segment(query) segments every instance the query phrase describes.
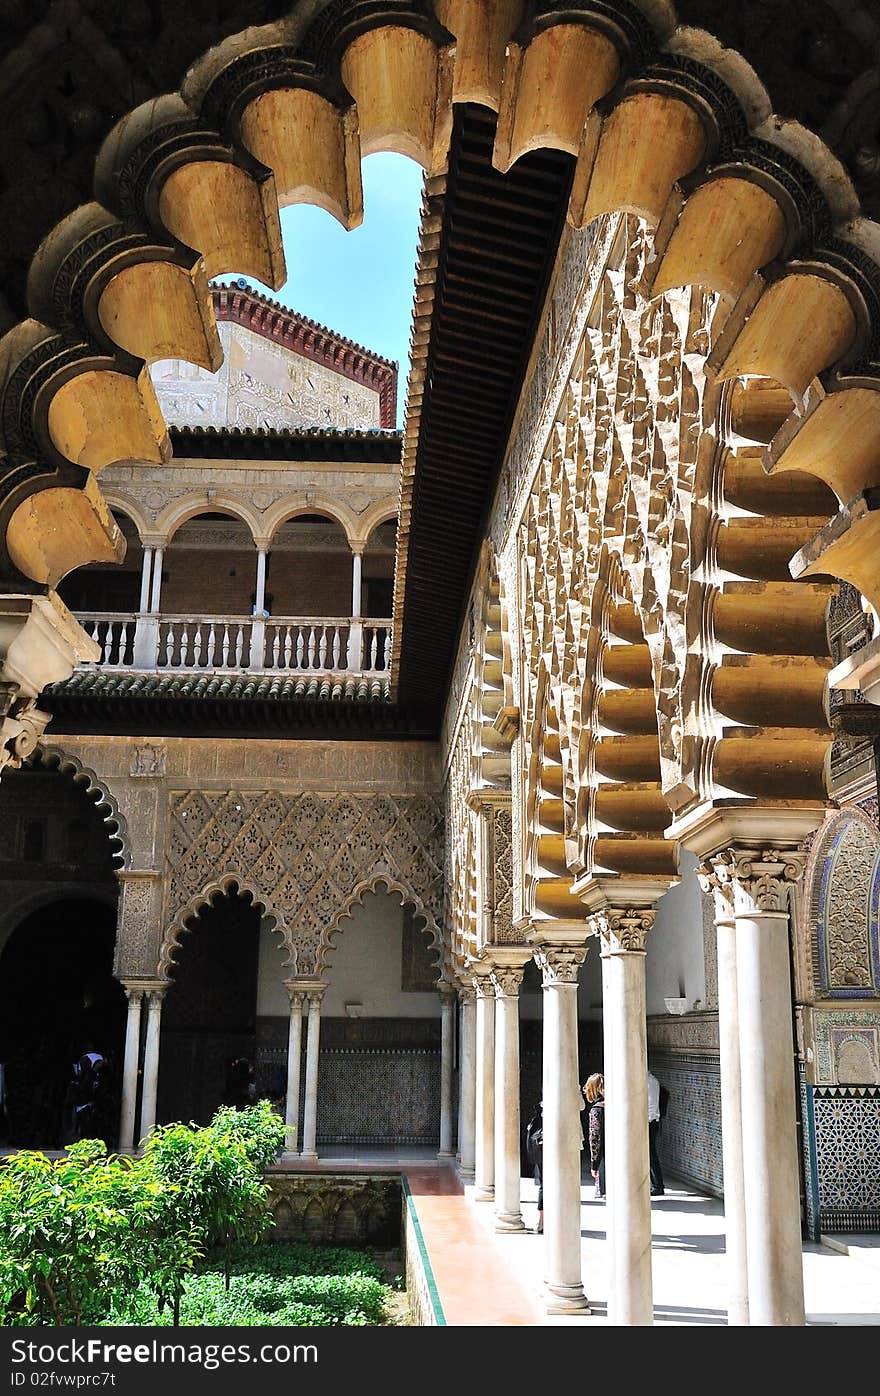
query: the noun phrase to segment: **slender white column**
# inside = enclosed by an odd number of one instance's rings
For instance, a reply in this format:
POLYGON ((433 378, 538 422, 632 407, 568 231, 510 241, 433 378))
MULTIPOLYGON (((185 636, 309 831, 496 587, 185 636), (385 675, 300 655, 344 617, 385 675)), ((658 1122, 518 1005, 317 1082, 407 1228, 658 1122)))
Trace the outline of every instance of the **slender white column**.
POLYGON ((362 613, 362 554, 358 551, 352 551, 352 593, 351 614, 352 618, 360 618, 362 613))
POLYGON ((316 1135, 321 1002, 326 985, 322 985, 309 990, 307 995, 309 1004, 305 1080, 305 1091, 302 1154, 303 1159, 317 1159, 316 1135))
POLYGON ((578 970, 587 953, 582 948, 543 945, 534 955, 543 977, 543 1181, 546 1306, 549 1313, 589 1312, 581 1274, 581 1204, 580 1181, 581 1139, 578 1068, 577 989, 578 970))
POLYGON ((122 1095, 119 1140, 119 1151, 129 1151, 134 1148, 138 1061, 143 990, 132 986, 124 985, 128 1002, 123 1063, 122 1095))
POLYGON ((147 1028, 143 1075, 143 1088, 140 1127, 140 1139, 143 1140, 155 1123, 158 1079, 161 1017, 165 988, 149 990, 145 996, 148 1004, 147 1028))
POLYGON ((789 948, 789 890, 803 872, 804 854, 781 850, 735 851, 732 861, 742 1101, 748 1105, 743 1112, 743 1167, 746 1180, 746 1236, 750 1325, 757 1326, 800 1326, 805 1323, 789 948))
POLYGON ((153 554, 153 548, 144 546, 143 551, 141 587, 139 606, 140 613, 146 612, 149 600, 150 591, 151 569, 153 554))
POLYGON ((162 574, 162 565, 164 552, 164 548, 155 548, 154 554, 150 610, 150 614, 158 614, 160 605, 162 574))
POLYGON ((476 1079, 476 1013, 474 988, 469 985, 459 991, 461 1042, 461 1054, 459 1084, 460 1090, 460 1128, 459 1145, 460 1175, 465 1182, 473 1181, 475 1174, 476 1079))
POLYGON ((603 1018, 605 1049, 605 1148, 607 1196, 614 1198, 609 1224, 609 1247, 613 1257, 614 1290, 609 1302, 609 1322, 624 1326, 650 1326, 653 1322, 648 1128, 645 967, 645 939, 654 919, 653 909, 608 909, 596 918, 601 937, 603 964, 603 1018))
POLYGON ((453 1143, 453 1059, 455 992, 452 985, 444 984, 440 987, 441 1009, 441 1071, 440 1094, 440 1137, 438 1158, 444 1159, 454 1158, 453 1143))
POLYGON ((740 1062, 740 1027, 738 1006, 735 923, 732 886, 723 860, 717 870, 710 860, 701 867, 699 878, 703 890, 714 894, 717 959, 719 1054, 722 1118, 723 1189, 725 1220, 725 1257, 728 1291, 728 1326, 745 1326, 749 1324, 745 1183, 743 1160, 743 1104, 740 1062))
POLYGON ((523 1231, 524 1227, 521 1209, 519 1002, 519 993, 523 972, 523 965, 494 967, 491 974, 496 994, 495 1047, 495 1229, 499 1231, 523 1231))
POLYGON ((491 980, 485 975, 475 976, 476 1008, 476 1120, 475 1143, 475 1201, 494 1201, 494 1195, 495 1065, 495 991, 491 980))
POLYGON ((285 1116, 285 1125, 288 1130, 285 1151, 286 1156, 294 1157, 299 1151, 301 1141, 297 1138, 299 1115, 302 1034, 302 1011, 304 996, 303 992, 288 986, 290 1001, 285 1116))
POLYGON ((261 616, 265 608, 265 590, 267 554, 266 549, 260 548, 257 552, 257 568, 255 588, 255 599, 253 611, 254 616, 261 616))

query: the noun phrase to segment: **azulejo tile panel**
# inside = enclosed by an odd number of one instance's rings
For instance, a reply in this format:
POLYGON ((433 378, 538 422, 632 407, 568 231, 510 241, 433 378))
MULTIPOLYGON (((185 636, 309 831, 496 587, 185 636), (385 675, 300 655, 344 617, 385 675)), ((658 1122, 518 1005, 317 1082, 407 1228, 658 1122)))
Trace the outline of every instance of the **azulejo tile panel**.
POLYGON ((669 1103, 661 1129, 658 1148, 664 1168, 671 1174, 714 1195, 722 1195, 723 1187, 720 1074, 717 1057, 685 1056, 678 1054, 657 1054, 651 1056, 650 1067, 659 1080, 669 1091, 669 1103))

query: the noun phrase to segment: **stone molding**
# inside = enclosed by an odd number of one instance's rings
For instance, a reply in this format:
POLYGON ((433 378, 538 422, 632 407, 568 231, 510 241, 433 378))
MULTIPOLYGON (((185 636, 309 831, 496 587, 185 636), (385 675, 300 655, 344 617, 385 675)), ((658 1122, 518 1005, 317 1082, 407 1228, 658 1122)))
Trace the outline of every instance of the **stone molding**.
POLYGON ((649 1015, 647 1019, 647 1040, 649 1052, 667 1052, 684 1054, 703 1053, 716 1056, 719 1051, 718 1012, 691 1013, 674 1017, 670 1015, 649 1015))

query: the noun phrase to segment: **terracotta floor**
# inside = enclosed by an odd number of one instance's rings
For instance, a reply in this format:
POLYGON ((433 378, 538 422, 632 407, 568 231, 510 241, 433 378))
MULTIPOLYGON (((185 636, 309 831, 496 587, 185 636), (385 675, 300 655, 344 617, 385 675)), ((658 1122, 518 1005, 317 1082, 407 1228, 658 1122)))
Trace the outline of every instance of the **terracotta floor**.
MULTIPOLYGON (((533 1232, 496 1234, 492 1204, 475 1202, 472 1186, 463 1187, 453 1165, 438 1163, 428 1150, 360 1152, 356 1161, 340 1152, 337 1158, 324 1153, 317 1167, 406 1173, 447 1326, 607 1326, 607 1253, 604 1202, 594 1200, 592 1184, 582 1186, 582 1270, 591 1313, 577 1316, 547 1316, 543 1301, 544 1239, 533 1232)), ((652 1203, 654 1323, 658 1326, 726 1326, 726 1285, 722 1203, 672 1180, 664 1196, 652 1203)), ((803 1244, 803 1269, 808 1326, 880 1326, 880 1237, 829 1237, 826 1244, 803 1244)), ((535 1221, 535 1185, 530 1178, 522 1179, 523 1220, 529 1228, 535 1221)))

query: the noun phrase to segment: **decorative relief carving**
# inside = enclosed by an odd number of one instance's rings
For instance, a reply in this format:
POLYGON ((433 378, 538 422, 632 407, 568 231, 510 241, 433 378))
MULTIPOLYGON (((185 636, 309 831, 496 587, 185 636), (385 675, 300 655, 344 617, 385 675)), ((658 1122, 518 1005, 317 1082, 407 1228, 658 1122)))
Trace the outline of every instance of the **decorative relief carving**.
POLYGON ((496 997, 518 997, 524 972, 523 967, 505 967, 493 967, 490 976, 495 989, 496 997))
POLYGON ((654 908, 608 908, 590 917, 588 924, 590 931, 600 937, 602 956, 624 953, 645 953, 647 935, 654 925, 655 913, 654 908))
POLYGON ((818 997, 863 998, 880 994, 880 839, 875 823, 860 809, 845 809, 827 819, 817 835, 810 856, 807 878, 806 939, 812 952, 814 991, 818 997))
POLYGON ((121 889, 114 974, 121 978, 156 977, 157 967, 161 906, 161 879, 159 874, 137 875, 125 874, 120 877, 121 889))
POLYGON ((854 1085, 880 1085, 880 1011, 824 1011, 813 1009, 808 1011, 807 1033, 812 1037, 812 1066, 815 1084, 819 1086, 854 1085))
POLYGON ((509 806, 495 805, 492 812, 492 837, 494 880, 494 896, 493 933, 495 942, 499 944, 521 943, 522 935, 514 929, 513 904, 513 854, 512 811, 509 806))
POLYGON ((728 899, 732 891, 734 915, 747 916, 756 912, 788 913, 790 906, 790 896, 793 888, 802 878, 807 856, 800 850, 768 849, 758 850, 730 848, 706 860, 712 874, 702 876, 713 884, 717 908, 720 897, 722 906, 728 905, 728 899))
POLYGON ((541 972, 543 988, 548 988, 557 985, 577 985, 580 968, 586 957, 586 949, 571 947, 541 947, 535 950, 534 958, 538 968, 541 972))
POLYGON ((672 1018, 666 1015, 647 1018, 647 1038, 649 1051, 656 1052, 667 1051, 687 1054, 698 1053, 717 1054, 719 1050, 718 1021, 717 1013, 701 1013, 672 1018))
POLYGON ((129 773, 133 777, 164 777, 166 770, 166 752, 164 746, 149 744, 135 746, 129 773))
POLYGON ((316 973, 342 920, 367 889, 383 883, 412 903, 439 947, 442 894, 443 837, 442 816, 435 799, 428 797, 286 795, 280 792, 188 791, 171 796, 166 854, 169 880, 167 928, 162 953, 162 969, 169 965, 182 924, 220 887, 231 881, 252 892, 276 921, 289 952, 289 961, 298 976, 316 973))
POLYGON ((473 984, 475 994, 478 999, 494 999, 495 995, 495 987, 489 974, 475 974, 473 984))

